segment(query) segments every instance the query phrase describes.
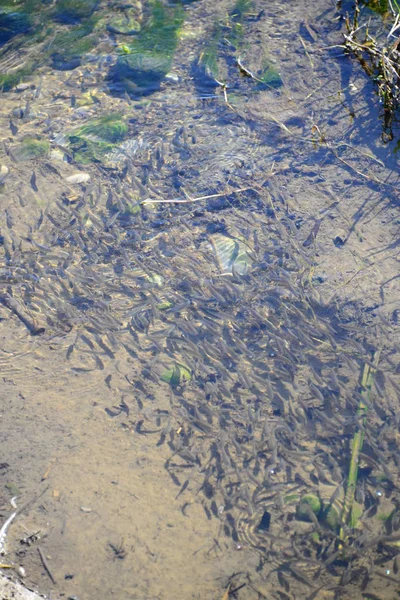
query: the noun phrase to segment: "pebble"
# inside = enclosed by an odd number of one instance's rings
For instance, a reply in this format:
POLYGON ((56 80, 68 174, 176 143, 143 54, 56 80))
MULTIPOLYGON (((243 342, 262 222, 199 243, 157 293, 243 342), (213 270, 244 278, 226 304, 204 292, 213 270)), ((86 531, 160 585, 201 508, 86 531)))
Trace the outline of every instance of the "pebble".
POLYGON ((9 173, 9 168, 4 165, 3 164, 0 168, 0 185, 4 184, 5 180, 9 173))
POLYGON ((72 175, 67 177, 66 180, 69 183, 73 184, 77 184, 86 183, 90 181, 90 176, 88 173, 80 172, 81 173, 76 173, 72 175))
POLYGON ((19 566, 17 570, 18 574, 22 577, 25 577, 26 575, 26 570, 23 568, 25 567, 19 566))
POLYGON ((20 83, 15 88, 14 87, 15 91, 20 92, 26 91, 28 89, 33 89, 36 87, 30 83, 20 83))
POLYGON ((91 513, 92 511, 93 510, 89 507, 81 506, 80 510, 85 513, 91 513))
POLYGON ((166 80, 172 83, 178 83, 180 79, 178 74, 177 74, 173 72, 170 72, 166 74, 165 79, 166 80))

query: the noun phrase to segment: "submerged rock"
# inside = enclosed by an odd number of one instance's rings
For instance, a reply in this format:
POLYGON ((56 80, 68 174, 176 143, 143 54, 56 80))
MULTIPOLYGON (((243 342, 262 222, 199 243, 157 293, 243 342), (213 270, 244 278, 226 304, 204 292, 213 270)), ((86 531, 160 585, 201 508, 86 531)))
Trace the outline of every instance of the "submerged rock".
POLYGON ((30 29, 32 24, 30 16, 26 11, 18 10, 18 6, 11 2, 2 2, 0 8, 0 44, 3 44, 18 34, 25 33, 30 29))
POLYGON ((127 10, 120 15, 112 18, 108 24, 107 28, 111 33, 123 35, 135 35, 140 31, 141 27, 139 20, 137 18, 136 11, 127 10))
POLYGON ((9 173, 9 170, 7 166, 3 165, 1 165, 0 168, 0 186, 3 185, 9 173))
POLYGON ((124 140, 128 132, 128 125, 120 114, 110 114, 90 121, 86 124, 67 135, 67 144, 73 152, 74 158, 77 162, 84 164, 91 162, 100 162, 104 160, 105 156, 113 151, 118 143, 124 140))
POLYGON ((55 7, 56 13, 56 19, 62 22, 71 23, 77 22, 84 18, 88 18, 94 11, 97 6, 98 2, 97 0, 58 0, 55 7))
POLYGON ((159 87, 161 82, 166 75, 170 71, 174 54, 178 40, 178 30, 183 21, 182 7, 168 7, 158 0, 154 0, 151 4, 151 14, 132 44, 121 47, 121 53, 114 67, 110 70, 109 77, 114 83, 110 84, 110 88, 118 93, 137 93, 141 94, 150 93, 159 87))

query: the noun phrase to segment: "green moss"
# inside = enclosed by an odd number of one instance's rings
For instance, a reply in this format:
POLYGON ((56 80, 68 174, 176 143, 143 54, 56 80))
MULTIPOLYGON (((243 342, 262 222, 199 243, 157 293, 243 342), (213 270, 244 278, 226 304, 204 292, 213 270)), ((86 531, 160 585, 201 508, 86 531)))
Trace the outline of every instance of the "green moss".
POLYGON ((18 84, 27 77, 31 75, 35 67, 31 66, 29 67, 25 67, 17 70, 11 73, 5 74, 0 74, 0 90, 4 91, 8 91, 18 84))
POLYGON ((126 137, 128 130, 128 126, 121 116, 117 114, 110 114, 93 120, 72 132, 68 136, 68 142, 76 161, 83 164, 87 164, 91 162, 102 162, 105 155, 109 153, 115 148, 115 144, 122 141, 126 137))
POLYGON ((151 9, 150 16, 135 39, 132 44, 121 47, 121 54, 110 73, 110 78, 122 82, 122 89, 131 92, 140 92, 145 93, 156 89, 171 67, 174 54, 178 41, 178 31, 183 22, 183 12, 182 7, 166 6, 159 0, 155 0, 150 3, 151 9))
POLYGON ((164 302, 158 304, 157 307, 158 310, 167 310, 173 306, 173 303, 168 301, 164 301, 164 302))
POLYGON ((323 513, 323 518, 322 516, 323 521, 332 531, 336 531, 339 529, 341 522, 341 516, 342 512, 338 506, 334 504, 329 504, 323 513))
POLYGON ((32 137, 25 137, 22 141, 13 151, 18 161, 23 161, 37 158, 48 154, 50 150, 50 146, 48 141, 32 137))
POLYGON ((114 146, 106 142, 102 142, 101 140, 93 141, 77 136, 71 135, 69 138, 70 147, 73 153, 74 159, 77 162, 83 164, 88 164, 92 162, 102 162, 104 155, 112 151, 114 146))
POLYGON ((300 501, 299 505, 297 509, 297 516, 299 519, 309 521, 310 519, 309 512, 310 510, 318 517, 320 513, 322 505, 320 498, 315 494, 310 494, 303 495, 300 501))
POLYGON ((389 520, 392 514, 392 512, 389 512, 385 513, 380 513, 376 515, 377 519, 378 519, 381 521, 385 522, 389 520))
POLYGON ((169 384, 173 387, 177 386, 185 382, 190 381, 191 377, 190 369, 184 365, 177 363, 170 368, 169 368, 164 371, 161 376, 161 380, 169 384))
POLYGON ((95 136, 100 139, 111 143, 116 143, 121 141, 125 138, 128 131, 128 126, 120 114, 109 114, 94 120, 80 128, 79 133, 80 136, 95 136))
POLYGON ((285 496, 284 497, 283 499, 285 504, 289 504, 296 503, 299 501, 299 495, 297 494, 289 494, 285 496))
POLYGON ((233 9, 230 14, 233 19, 242 19, 249 15, 254 8, 253 4, 253 0, 237 0, 235 5, 233 9))
POLYGON ((282 86, 283 84, 281 77, 279 73, 276 68, 271 65, 267 60, 264 60, 261 74, 257 75, 259 83, 258 84, 258 88, 276 88, 282 86))

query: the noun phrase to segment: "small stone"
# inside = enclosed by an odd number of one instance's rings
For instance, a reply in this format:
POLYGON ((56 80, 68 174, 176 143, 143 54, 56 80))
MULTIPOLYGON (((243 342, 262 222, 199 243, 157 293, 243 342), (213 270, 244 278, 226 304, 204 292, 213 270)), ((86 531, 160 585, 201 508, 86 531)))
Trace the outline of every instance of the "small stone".
POLYGON ((345 242, 345 240, 339 236, 336 236, 333 241, 334 245, 338 248, 340 248, 344 246, 345 242))
POLYGON ((27 89, 31 89, 35 87, 35 86, 29 83, 20 83, 15 87, 15 91, 20 92, 26 91, 27 89))
POLYGON ((8 176, 9 172, 9 170, 7 166, 3 165, 1 165, 0 170, 0 185, 3 185, 7 176, 8 176))
POLYGON ((81 506, 80 510, 85 513, 91 513, 92 511, 93 510, 89 507, 81 506))
POLYGON ((22 577, 25 577, 26 575, 26 570, 23 568, 25 567, 19 566, 17 570, 18 574, 22 577))
POLYGON ((170 72, 166 74, 165 79, 168 81, 172 83, 178 83, 180 79, 178 75, 179 74, 177 74, 173 72, 170 72))
POLYGON ((86 183, 90 181, 90 176, 88 173, 80 172, 81 173, 76 173, 72 175, 67 177, 66 180, 69 183, 73 184, 77 184, 86 183))

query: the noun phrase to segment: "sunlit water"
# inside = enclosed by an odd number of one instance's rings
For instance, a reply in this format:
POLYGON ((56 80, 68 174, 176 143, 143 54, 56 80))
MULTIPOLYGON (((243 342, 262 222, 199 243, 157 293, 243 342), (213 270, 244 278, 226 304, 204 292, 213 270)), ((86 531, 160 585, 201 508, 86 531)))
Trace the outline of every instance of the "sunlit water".
POLYGON ((11 497, 20 510, 8 530, 3 564, 25 567, 27 585, 55 597, 118 599, 394 598, 399 586, 397 560, 399 488, 399 340, 398 215, 396 158, 391 144, 384 146, 372 84, 341 50, 344 11, 324 2, 215 2, 200 0, 186 3, 19 3, 20 13, 2 33, 1 68, 5 76, 1 98, 1 234, 0 347, 2 415, 1 491, 3 523, 12 512, 11 497), (355 432, 363 433, 352 524, 341 522, 355 432), (361 379, 376 364, 369 395, 361 379))

